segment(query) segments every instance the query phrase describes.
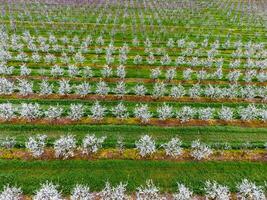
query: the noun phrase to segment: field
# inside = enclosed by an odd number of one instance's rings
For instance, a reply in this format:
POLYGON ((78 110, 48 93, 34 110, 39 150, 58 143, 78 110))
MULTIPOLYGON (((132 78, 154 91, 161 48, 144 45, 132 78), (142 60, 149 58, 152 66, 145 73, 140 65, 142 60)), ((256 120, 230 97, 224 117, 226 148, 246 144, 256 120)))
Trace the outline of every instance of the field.
POLYGON ((267 194, 267 0, 261 0, 127 0, 0 0, 0 200, 66 200, 122 200, 126 199, 147 200, 183 200, 200 199, 223 200, 233 199, 250 200, 266 200, 267 194))

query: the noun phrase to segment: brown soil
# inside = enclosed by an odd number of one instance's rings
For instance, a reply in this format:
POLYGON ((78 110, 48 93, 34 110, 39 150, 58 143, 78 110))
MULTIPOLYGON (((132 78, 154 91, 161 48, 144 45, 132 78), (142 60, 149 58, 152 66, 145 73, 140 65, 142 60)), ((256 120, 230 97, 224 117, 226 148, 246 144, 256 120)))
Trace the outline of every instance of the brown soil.
MULTIPOLYGON (((208 85, 223 85, 232 84, 231 82, 227 81, 204 80, 202 81, 192 80, 188 81, 184 80, 175 80, 167 81, 163 79, 161 80, 162 79, 155 80, 147 78, 127 78, 123 79, 117 78, 101 78, 97 77, 89 78, 76 77, 72 78, 68 77, 64 77, 65 80, 76 81, 80 81, 93 82, 97 82, 101 80, 102 80, 108 83, 116 83, 123 80, 126 83, 155 83, 159 81, 162 81, 169 84, 182 84, 191 85, 199 83, 199 84, 208 85)), ((30 80, 42 80, 45 78, 51 81, 55 81, 62 80, 62 77, 57 78, 53 77, 39 76, 25 76, 27 77, 19 76, 7 76, 6 78, 14 81, 18 79, 25 78, 26 78, 30 80)), ((237 83, 240 85, 248 85, 263 86, 267 86, 267 82, 246 82, 242 81, 237 83)))
MULTIPOLYGON (((83 154, 81 150, 75 150, 75 156, 68 159, 77 160, 87 160, 110 159, 114 159, 137 160, 165 160, 174 162, 189 161, 193 161, 194 159, 190 154, 190 149, 184 149, 182 155, 175 158, 166 155, 163 150, 159 150, 152 155, 144 158, 139 155, 137 150, 133 149, 126 149, 122 151, 115 149, 103 149, 95 154, 88 154, 90 155, 83 154)), ((205 161, 209 160, 216 161, 242 161, 263 162, 267 162, 267 154, 266 150, 215 150, 213 154, 209 158, 202 160, 205 161)), ((0 159, 10 159, 33 160, 48 160, 63 159, 54 157, 54 150, 51 148, 46 148, 44 154, 39 158, 34 158, 31 153, 24 149, 14 149, 8 150, 4 149, 0 150, 0 159)))
POLYGON ((48 125, 60 125, 83 124, 91 125, 96 124, 101 124, 106 125, 104 124, 123 125, 144 125, 142 126, 150 125, 166 127, 191 126, 206 126, 227 125, 245 127, 267 127, 267 123, 259 120, 244 121, 240 120, 225 121, 223 120, 199 120, 197 119, 186 122, 182 122, 178 119, 172 119, 162 120, 155 118, 150 119, 147 123, 142 123, 139 119, 133 118, 122 120, 114 118, 108 117, 101 120, 96 120, 89 118, 84 118, 78 121, 73 121, 67 118, 63 118, 54 120, 42 119, 37 119, 30 121, 25 119, 19 118, 15 118, 8 121, 0 121, 0 124, 32 124, 41 125, 39 124, 48 125))
POLYGON ((221 103, 239 103, 243 102, 248 103, 267 103, 267 101, 260 98, 248 99, 236 98, 232 99, 222 98, 215 99, 204 97, 195 98, 185 97, 179 98, 175 98, 168 96, 166 96, 158 98, 154 98, 153 96, 149 95, 144 96, 128 95, 120 96, 111 94, 105 95, 90 94, 83 96, 78 95, 74 94, 62 95, 56 94, 46 95, 44 96, 36 94, 32 94, 25 96, 23 96, 17 93, 13 93, 12 95, 0 95, 0 97, 10 99, 72 99, 89 100, 110 101, 121 101, 119 100, 134 102, 188 102, 205 102, 210 103, 214 102, 221 103))
MULTIPOLYGON (((173 198, 172 199, 172 194, 168 193, 164 193, 160 196, 165 197, 164 199, 168 200, 172 200, 173 198)), ((206 197, 205 196, 195 195, 194 195, 193 199, 196 200, 206 200, 206 197)), ((127 200, 136 200, 135 194, 133 193, 131 194, 129 194, 131 195, 127 197, 127 200)), ((32 198, 33 197, 29 196, 24 195, 22 198, 22 200, 32 200, 32 198)), ((96 195, 94 198, 94 200, 101 200, 101 198, 99 197, 97 192, 93 192, 94 195, 96 195)), ((236 200, 237 198, 236 199, 236 194, 231 194, 231 198, 232 200, 236 200)), ((64 199, 69 200, 70 200, 70 197, 68 196, 64 196, 64 199)))
MULTIPOLYGON (((163 66, 161 65, 149 65, 144 64, 140 65, 128 65, 127 64, 126 69, 132 69, 147 70, 156 68, 160 67, 159 68, 164 71, 170 69, 175 68, 177 72, 182 72, 186 69, 190 68, 194 71, 199 71, 204 69, 208 72, 211 73, 215 71, 217 69, 213 67, 209 68, 208 68, 204 66, 182 66, 178 67, 174 65, 163 66)), ((92 63, 90 63, 90 66, 96 68, 103 68, 104 64, 92 63)), ((43 63, 45 62, 41 62, 37 64, 43 66, 41 67, 51 68, 51 64, 43 63)), ((233 70, 229 68, 224 68, 222 69, 223 73, 228 73, 233 70)), ((78 66, 76 67, 83 67, 88 66, 88 63, 81 63, 76 65, 78 66)), ((13 64, 17 63, 21 63, 21 61, 10 61, 7 63, 12 63, 12 66, 18 66, 13 64)), ((257 73, 258 72, 267 72, 267 69, 255 69, 257 73)), ((241 71, 243 73, 247 71, 247 69, 245 68, 235 68, 241 71)), ((26 65, 29 66, 36 67, 36 64, 31 62, 30 62, 26 65)), ((57 65, 61 66, 63 64, 59 62, 57 62, 52 65, 57 65)), ((114 69, 119 65, 109 65, 114 69)), ((59 56, 62 54, 54 52, 56 53, 54 53, 55 56, 59 56)), ((90 53, 90 57, 89 55, 88 58, 93 58, 93 57, 90 53)), ((187 56, 187 58, 192 58, 192 56, 187 56)), ((133 56, 129 56, 129 58, 133 58, 133 56)), ((227 60, 233 60, 231 59, 224 59, 227 60)), ((27 52, 25 53, 29 54, 31 53, 27 52)))

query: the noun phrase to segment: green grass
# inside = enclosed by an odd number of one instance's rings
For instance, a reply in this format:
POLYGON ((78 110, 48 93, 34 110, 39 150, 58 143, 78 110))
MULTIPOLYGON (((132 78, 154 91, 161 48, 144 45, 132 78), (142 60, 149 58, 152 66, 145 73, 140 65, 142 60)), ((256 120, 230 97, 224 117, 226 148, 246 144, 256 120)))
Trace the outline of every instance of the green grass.
MULTIPOLYGON (((84 107, 84 117, 90 116, 92 115, 91 108, 95 103, 95 100, 65 99, 38 99, 34 98, 28 99, 16 99, 18 98, 11 99, 7 97, 6 99, 4 98, 0 99, 0 104, 8 102, 13 104, 13 106, 19 108, 22 103, 36 103, 40 104, 42 112, 50 108, 48 107, 57 105, 63 109, 62 116, 68 116, 69 114, 71 104, 82 104, 84 107)), ((167 105, 172 106, 173 110, 173 114, 172 118, 177 118, 177 112, 184 106, 190 106, 196 109, 198 109, 210 107, 214 109, 213 119, 219 119, 219 113, 223 105, 224 106, 231 107, 233 110, 233 114, 234 119, 240 119, 240 116, 238 112, 239 107, 246 107, 251 104, 247 102, 207 102, 182 102, 176 101, 178 102, 166 102, 167 105)), ((141 102, 134 100, 132 101, 121 101, 126 107, 130 118, 135 117, 134 112, 135 108, 140 104, 144 104, 148 105, 150 113, 152 114, 152 117, 158 118, 158 114, 157 109, 163 106, 163 102, 150 101, 150 102, 141 102)), ((108 101, 101 101, 100 99, 99 103, 107 109, 105 113, 105 117, 117 117, 112 113, 112 109, 119 104, 120 100, 108 101)), ((263 104, 257 102, 256 107, 260 108, 264 108, 263 104)), ((196 112, 194 115, 194 119, 197 119, 198 115, 196 112)), ((20 116, 19 112, 16 112, 17 116, 20 116)))
POLYGON ((109 181, 113 184, 118 184, 120 181, 128 183, 127 190, 130 192, 134 191, 139 185, 144 184, 146 179, 153 179, 156 184, 160 187, 162 192, 174 192, 176 189, 176 183, 181 182, 186 184, 192 188, 196 193, 202 193, 203 183, 207 180, 215 180, 230 187, 231 191, 235 191, 235 185, 244 178, 250 179, 261 185, 266 181, 267 173, 267 163, 233 162, 180 162, 180 163, 160 161, 124 161, 116 160, 80 161, 76 160, 66 161, 32 161, 32 162, 13 160, 12 161, 0 160, 0 187, 8 183, 22 187, 23 191, 27 194, 32 194, 39 186, 39 184, 48 180, 60 185, 64 194, 68 194, 76 183, 88 184, 93 191, 98 191, 103 188, 105 181, 109 181))
MULTIPOLYGON (((93 38, 93 44, 89 48, 89 52, 85 54, 86 60, 83 65, 91 66, 96 78, 101 76, 100 67, 105 64, 105 53, 100 53, 98 59, 93 63, 96 54, 94 50, 96 38, 102 34, 105 40, 103 48, 107 46, 112 38, 115 47, 121 47, 125 41, 131 49, 126 64, 127 78, 150 78, 150 69, 160 65, 163 72, 159 80, 165 79, 165 67, 160 64, 159 59, 163 56, 155 55, 158 61, 150 67, 146 62, 144 49, 136 48, 132 45, 132 39, 136 36, 140 41, 140 47, 144 48, 144 40, 147 36, 153 43, 153 52, 159 47, 166 47, 167 38, 180 39, 186 36, 187 42, 195 41, 199 46, 205 38, 209 38, 210 44, 219 39, 221 44, 229 39, 231 43, 230 48, 219 48, 216 58, 224 57, 223 67, 224 73, 223 81, 227 81, 226 73, 229 69, 229 62, 236 60, 230 55, 236 50, 232 44, 238 40, 266 43, 266 32, 265 21, 260 15, 256 16, 253 1, 250 15, 242 14, 240 8, 244 8, 244 14, 247 10, 247 3, 241 1, 225 0, 221 2, 212 0, 193 2, 194 3, 173 12, 165 7, 165 1, 158 1, 166 9, 159 16, 161 19, 159 23, 155 14, 160 11, 149 7, 144 8, 144 4, 136 1, 134 6, 125 7, 109 6, 103 12, 95 5, 74 6, 68 5, 69 9, 64 6, 49 5, 45 10, 50 9, 47 16, 42 5, 32 3, 24 6, 19 6, 17 1, 14 5, 5 2, 0 5, 1 10, 6 10, 0 17, 0 21, 4 29, 11 34, 15 33, 21 35, 26 29, 34 36, 48 36, 50 31, 59 38, 65 35, 72 37, 76 34, 80 39, 90 34, 93 38), (133 64, 133 57, 138 54, 144 57, 140 67, 133 64), (99 17, 99 13, 102 13, 100 23, 95 23, 99 17), (128 10, 129 16, 124 16, 124 8, 128 10), (114 35, 110 34, 113 28, 117 29, 114 35), (133 26, 132 18, 136 19, 133 26), (10 20, 14 21, 15 31, 13 25, 10 20), (48 23, 48 18, 53 23, 48 23), (74 22, 78 24, 66 24, 74 22), (143 16, 144 22, 140 21, 143 16), (122 24, 126 25, 124 30, 122 24)), ((267 179, 267 163, 253 162, 179 162, 157 161, 109 160, 86 161, 78 160, 31 161, 5 160, 0 160, 0 190, 6 184, 21 186, 25 194, 33 194, 39 187, 40 183, 50 180, 59 185, 64 194, 68 194, 76 183, 88 184, 93 192, 101 190, 107 180, 116 185, 119 181, 128 182, 127 191, 132 192, 147 179, 152 179, 160 187, 162 192, 174 192, 176 188, 176 182, 183 182, 198 194, 203 194, 203 185, 206 180, 215 180, 230 187, 231 191, 236 192, 235 187, 243 178, 247 178, 262 186, 267 179)), ((48 145, 52 145, 54 140, 61 135, 74 134, 80 143, 83 137, 89 133, 98 136, 108 136, 103 148, 115 147, 118 136, 123 136, 126 148, 133 148, 135 140, 145 134, 151 135, 156 141, 157 145, 165 142, 176 136, 182 140, 185 147, 189 146, 192 140, 199 139, 208 144, 223 143, 227 142, 234 148, 238 148, 247 141, 251 142, 255 148, 263 148, 263 144, 267 141, 267 128, 252 128, 225 126, 191 127, 168 127, 121 125, 30 125, 7 124, 0 124, 0 139, 9 136, 15 136, 18 142, 17 147, 22 147, 29 136, 37 134, 46 134, 49 138, 48 145)), ((91 106, 94 101, 74 99, 33 99, 2 97, 0 103, 9 101, 15 104, 26 102, 36 102, 41 104, 42 108, 58 104, 64 107, 64 115, 66 115, 68 106, 72 103, 83 103, 87 106, 91 106)), ((236 103, 229 101, 223 103, 201 102, 169 102, 168 104, 176 108, 186 105, 197 107, 204 107, 209 106, 219 109, 223 105, 235 108, 249 104, 244 102, 236 103)), ((201 70, 203 66, 193 67, 187 64, 176 66, 173 59, 181 55, 185 48, 166 48, 168 54, 172 59, 171 65, 177 69, 176 80, 183 80, 182 71, 190 66, 195 70, 201 70)), ((38 72, 40 68, 46 69, 46 75, 50 77, 49 69, 53 66, 43 62, 37 63, 25 62, 32 71, 32 75, 36 78, 40 78, 38 72)), ((19 68, 22 63, 14 59, 8 62, 8 66, 14 66, 16 76, 20 73, 19 68)), ((153 113, 162 102, 152 101, 148 103, 153 113)), ((118 103, 115 101, 106 101, 100 103, 109 108, 118 103)), ((148 90, 148 95, 152 93, 153 83, 144 83, 148 90)), ((207 58, 206 52, 211 46, 207 48, 201 48, 201 58, 207 58)), ((242 64, 238 69, 244 72, 245 57, 241 57, 242 64)), ((125 102, 132 111, 137 102, 125 102)), ((118 66, 118 50, 113 54, 116 58, 113 67, 118 66)), ((34 91, 40 90, 37 86, 40 80, 34 80, 34 91)), ((48 80, 58 89, 58 80, 48 80)), ((213 66, 209 68, 203 68, 210 73, 217 69, 213 66)), ((88 80, 92 86, 93 92, 97 81, 88 80)), ((128 89, 132 89, 135 83, 131 82, 126 84, 128 89)), ((62 52, 48 51, 58 57, 62 52)), ((192 85, 189 81, 182 84, 187 88, 192 85)), ((71 78, 71 83, 76 84, 82 82, 71 78)), ((25 52, 31 56, 31 51, 24 48, 25 52)), ((184 56, 190 59, 196 55, 195 51, 192 56, 184 56)), ((14 56, 18 52, 9 49, 14 56)), ((239 83, 243 83, 242 79, 245 75, 241 75, 239 83)), ((109 87, 114 87, 116 83, 109 83, 109 87)), ((224 82, 220 87, 226 86, 228 82, 224 82)), ((76 52, 81 43, 75 46, 76 52)), ((175 84, 168 84, 168 89, 175 84)), ((196 80, 195 73, 191 79, 196 80)), ((61 63, 62 68, 68 68, 61 63)), ((74 53, 68 53, 69 57, 74 53)), ((259 60, 253 55, 253 59, 259 60)), ((201 82, 201 86, 207 82, 201 82)), ((254 77, 253 82, 257 81, 254 77)))
POLYGON ((158 144, 165 142, 176 136, 182 140, 185 146, 188 146, 194 139, 200 139, 204 142, 211 144, 228 142, 234 148, 238 148, 247 141, 249 141, 256 147, 263 147, 263 145, 267 140, 267 128, 248 128, 225 126, 199 127, 167 127, 145 126, 109 125, 66 125, 62 126, 54 125, 10 125, 8 124, 4 125, 0 125, 1 139, 8 135, 16 137, 19 144, 19 146, 23 145, 28 136, 36 134, 47 134, 52 140, 48 141, 51 146, 53 139, 57 138, 61 135, 68 134, 75 134, 77 138, 80 142, 84 136, 89 133, 93 133, 97 136, 107 136, 107 139, 104 144, 104 147, 115 147, 118 136, 123 136, 126 147, 134 147, 134 142, 141 136, 145 134, 151 135, 155 139, 158 144))

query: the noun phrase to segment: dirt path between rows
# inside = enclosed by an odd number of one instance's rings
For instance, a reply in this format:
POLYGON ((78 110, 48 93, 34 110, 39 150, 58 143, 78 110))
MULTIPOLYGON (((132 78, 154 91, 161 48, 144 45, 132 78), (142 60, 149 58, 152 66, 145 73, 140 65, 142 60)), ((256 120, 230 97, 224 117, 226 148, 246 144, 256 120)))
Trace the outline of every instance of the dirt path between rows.
POLYGON ((42 118, 43 119, 28 120, 20 118, 14 118, 9 121, 0 120, 0 124, 11 124, 9 125, 17 124, 21 124, 50 125, 105 125, 132 125, 149 126, 149 125, 165 127, 193 126, 238 126, 242 127, 261 128, 267 127, 267 121, 255 120, 246 121, 240 120, 234 120, 228 121, 212 119, 214 120, 207 120, 193 119, 186 122, 182 122, 181 120, 177 119, 171 119, 161 120, 157 118, 152 118, 146 123, 136 118, 130 118, 122 120, 120 119, 110 117, 106 117, 100 120, 95 120, 89 117, 85 117, 80 120, 76 121, 70 120, 72 119, 66 118, 54 119, 54 120, 42 118))
POLYGON ((84 100, 97 101, 95 100, 102 101, 126 101, 139 103, 144 102, 148 103, 153 102, 179 102, 184 103, 188 102, 193 103, 240 103, 262 103, 266 104, 267 100, 266 100, 259 98, 248 99, 236 98, 231 99, 225 98, 216 98, 218 99, 212 98, 202 97, 194 98, 186 97, 176 98, 168 96, 164 96, 162 97, 156 98, 150 95, 142 96, 132 95, 128 95, 120 96, 111 94, 105 95, 90 94, 83 96, 75 94, 62 95, 56 94, 46 95, 32 94, 25 96, 23 96, 17 93, 13 93, 12 95, 0 95, 0 98, 3 99, 43 99, 43 100, 47 99, 66 100, 71 99, 76 100, 84 100))
MULTIPOLYGON (((164 79, 160 79, 154 80, 150 78, 125 78, 123 79, 114 77, 112 78, 92 77, 93 78, 73 77, 59 77, 59 78, 48 76, 25 76, 13 75, 11 76, 2 76, 9 80, 16 81, 16 80, 25 78, 29 80, 37 80, 41 81, 45 79, 45 80, 52 81, 58 81, 64 79, 64 80, 75 81, 85 81, 91 83, 95 82, 104 81, 108 83, 116 83, 120 81, 122 81, 126 83, 148 83, 153 84, 159 82, 163 82, 167 84, 174 84, 191 85, 195 84, 206 85, 216 85, 214 86, 221 85, 227 85, 236 84, 228 81, 208 80, 197 81, 199 80, 174 80, 168 81, 164 79)), ((238 82, 238 85, 247 86, 245 85, 262 86, 267 86, 267 82, 248 82, 240 81, 242 82, 238 82)))
MULTIPOLYGON (((136 149, 125 149, 121 151, 117 149, 103 149, 98 152, 94 154, 88 154, 90 155, 83 154, 82 150, 76 150, 74 157, 67 159, 82 160, 97 160, 101 159, 134 160, 157 160, 177 162, 188 161, 192 161, 196 160, 190 155, 190 150, 185 148, 180 156, 174 157, 167 156, 163 150, 158 150, 153 154, 149 156, 145 157, 141 157, 136 149)), ((263 162, 267 162, 267 151, 259 149, 260 150, 249 150, 246 149, 242 150, 214 150, 213 154, 206 158, 201 161, 244 161, 263 162)), ((63 159, 61 158, 56 158, 54 154, 56 154, 52 148, 46 148, 44 154, 39 158, 34 158, 30 152, 24 149, 14 149, 8 150, 4 149, 0 150, 0 159, 10 159, 33 160, 50 160, 63 159)))

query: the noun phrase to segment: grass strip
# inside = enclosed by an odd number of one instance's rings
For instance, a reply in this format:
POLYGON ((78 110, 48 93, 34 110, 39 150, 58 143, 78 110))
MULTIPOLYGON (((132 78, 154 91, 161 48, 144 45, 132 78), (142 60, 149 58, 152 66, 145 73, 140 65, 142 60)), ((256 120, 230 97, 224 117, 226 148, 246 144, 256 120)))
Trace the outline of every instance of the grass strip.
POLYGON ((1 139, 7 136, 15 136, 19 146, 24 145, 24 144, 28 137, 37 134, 46 134, 49 138, 49 144, 52 144, 54 140, 61 135, 70 134, 74 134, 80 143, 86 134, 94 134, 98 137, 103 136, 107 136, 104 146, 105 148, 110 147, 116 147, 116 143, 119 136, 122 137, 126 147, 130 148, 134 146, 135 141, 143 135, 148 134, 154 138, 157 144, 166 142, 173 137, 179 137, 183 142, 185 146, 188 146, 193 140, 198 139, 209 144, 222 143, 229 143, 234 148, 238 148, 248 141, 256 147, 262 148, 264 143, 267 142, 267 128, 252 128, 228 126, 209 126, 205 127, 201 126, 187 127, 168 127, 146 126, 124 125, 66 125, 62 126, 58 125, 39 125, 27 124, 23 125, 13 124, 0 124, 1 139))
POLYGON ((117 184, 121 181, 128 183, 127 190, 131 192, 135 191, 135 188, 145 183, 145 179, 153 179, 156 184, 161 188, 162 192, 175 192, 177 182, 182 182, 189 186, 198 194, 202 194, 203 183, 207 180, 215 180, 230 187, 231 191, 235 192, 235 185, 245 177, 259 184, 263 185, 266 180, 267 174, 267 164, 261 163, 237 162, 184 162, 178 163, 163 161, 133 161, 111 160, 85 161, 75 160, 67 161, 35 161, 31 162, 15 160, 0 160, 0 189, 7 183, 22 187, 25 194, 31 194, 39 188, 39 184, 49 180, 61 186, 63 194, 68 194, 76 183, 88 184, 93 191, 100 191, 103 187, 106 180, 113 184, 117 184))

